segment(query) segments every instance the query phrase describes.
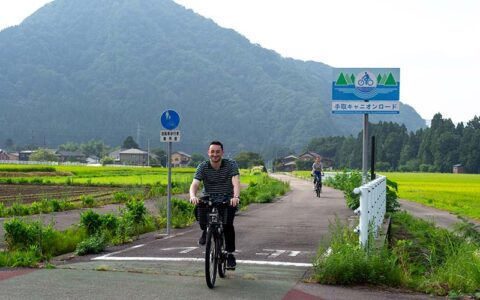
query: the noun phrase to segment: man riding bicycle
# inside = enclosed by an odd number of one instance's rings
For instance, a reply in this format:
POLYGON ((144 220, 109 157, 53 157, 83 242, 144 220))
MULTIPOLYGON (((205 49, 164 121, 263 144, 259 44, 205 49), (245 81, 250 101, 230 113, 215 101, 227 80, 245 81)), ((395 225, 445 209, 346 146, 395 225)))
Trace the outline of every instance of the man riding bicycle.
MULTIPOLYGON (((240 201, 239 197, 240 193, 240 178, 238 166, 235 161, 223 158, 224 151, 222 142, 216 141, 212 141, 209 146, 208 152, 209 160, 201 163, 197 168, 192 182, 190 188, 190 202, 196 206, 196 211, 203 205, 196 196, 201 181, 203 181, 203 194, 211 195, 218 194, 222 194, 230 198, 230 206, 227 207, 227 213, 231 218, 231 224, 224 224, 223 228, 225 239, 225 246, 227 253, 227 269, 235 270, 236 262, 233 252, 235 251, 235 232, 233 222, 235 212, 240 201)), ((205 245, 206 241, 206 224, 200 223, 200 227, 203 231, 198 243, 200 245, 205 245)))
POLYGON ((321 157, 319 156, 317 156, 312 166, 312 176, 314 176, 314 191, 316 186, 317 181, 319 181, 321 185, 321 175, 323 171, 323 165, 321 162, 321 157))

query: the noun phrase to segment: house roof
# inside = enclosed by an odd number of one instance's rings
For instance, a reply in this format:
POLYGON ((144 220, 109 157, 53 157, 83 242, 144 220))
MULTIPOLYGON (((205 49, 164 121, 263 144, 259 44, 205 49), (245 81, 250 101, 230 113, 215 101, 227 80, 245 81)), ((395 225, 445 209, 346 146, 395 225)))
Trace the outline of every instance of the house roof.
POLYGON ((321 156, 317 153, 312 151, 307 151, 302 154, 298 156, 300 157, 305 156, 317 157, 319 157, 321 156))
POLYGON ((184 152, 178 151, 175 152, 171 154, 173 154, 177 153, 183 156, 190 157, 188 158, 192 157, 188 154, 184 152))
POLYGON ((83 157, 85 156, 82 152, 78 151, 67 151, 59 150, 55 153, 58 155, 66 157, 83 157))
POLYGON ((288 156, 281 158, 284 160, 291 159, 295 159, 299 158, 294 155, 289 155, 288 156))
POLYGON ((123 151, 120 151, 119 154, 147 154, 147 152, 137 149, 133 148, 129 149, 123 151))

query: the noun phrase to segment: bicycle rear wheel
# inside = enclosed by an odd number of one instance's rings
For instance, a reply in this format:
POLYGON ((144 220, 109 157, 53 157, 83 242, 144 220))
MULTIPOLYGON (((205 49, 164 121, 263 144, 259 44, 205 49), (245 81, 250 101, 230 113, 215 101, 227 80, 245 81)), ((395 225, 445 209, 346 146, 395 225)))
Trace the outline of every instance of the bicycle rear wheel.
POLYGON ((208 230, 207 235, 206 241, 205 262, 205 273, 207 286, 213 290, 215 283, 216 279, 217 267, 217 251, 218 247, 216 244, 216 239, 213 234, 212 230, 208 230))
POLYGON ((226 259, 225 244, 225 240, 222 232, 222 235, 217 239, 219 240, 217 244, 218 244, 218 255, 219 258, 218 263, 218 273, 220 277, 221 278, 225 278, 226 274, 226 259))

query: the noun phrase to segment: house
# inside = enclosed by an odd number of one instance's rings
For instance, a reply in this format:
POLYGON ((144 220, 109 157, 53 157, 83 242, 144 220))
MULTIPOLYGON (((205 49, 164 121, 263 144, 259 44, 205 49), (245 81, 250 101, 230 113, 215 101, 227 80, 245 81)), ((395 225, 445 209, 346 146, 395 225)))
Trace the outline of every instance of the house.
POLYGON ((29 161, 29 158, 31 154, 35 152, 36 151, 28 150, 23 150, 25 151, 20 151, 19 154, 19 159, 17 160, 22 161, 29 161))
POLYGON ((95 156, 96 155, 92 155, 86 158, 86 163, 89 164, 99 164, 100 162, 100 161, 99 157, 95 156))
POLYGON ((187 167, 190 161, 191 161, 191 157, 190 155, 183 152, 178 151, 171 154, 171 161, 172 167, 187 167))
POLYGON ((321 162, 323 166, 324 169, 332 169, 335 163, 334 160, 326 157, 324 157, 317 153, 312 151, 307 151, 299 156, 298 158, 299 160, 308 161, 314 161, 316 157, 321 157, 321 162))
POLYGON ((120 152, 124 151, 125 150, 127 149, 118 149, 120 150, 116 150, 109 153, 108 156, 109 157, 113 158, 115 164, 120 164, 120 152))
POLYGON ((299 155, 298 159, 300 160, 307 161, 314 161, 316 157, 320 157, 320 155, 312 151, 307 151, 300 155, 299 155))
POLYGON ((19 153, 7 153, 8 157, 9 155, 9 160, 14 161, 18 161, 19 159, 19 153))
POLYGON ((276 166, 278 170, 279 171, 283 171, 290 172, 296 170, 296 160, 299 158, 293 155, 289 155, 280 159, 280 163, 276 166))
POLYGON ((0 150, 0 160, 10 160, 10 155, 9 157, 8 153, 1 149, 0 150))
POLYGON ((464 167, 460 164, 455 164, 457 165, 453 165, 453 173, 465 173, 464 167))
POLYGON ((58 158, 59 162, 85 162, 86 160, 86 155, 79 151, 67 151, 59 150, 55 152, 55 154, 58 158))
POLYGON ((147 165, 148 155, 148 153, 138 149, 133 148, 125 150, 119 152, 119 159, 121 164, 128 165, 140 165, 142 166, 147 165))

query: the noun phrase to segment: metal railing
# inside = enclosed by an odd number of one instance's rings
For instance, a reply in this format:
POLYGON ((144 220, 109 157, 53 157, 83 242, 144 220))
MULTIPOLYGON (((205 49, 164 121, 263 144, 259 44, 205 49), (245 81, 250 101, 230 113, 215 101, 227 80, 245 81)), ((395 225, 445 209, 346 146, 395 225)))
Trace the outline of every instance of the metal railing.
POLYGON ((386 198, 387 180, 385 176, 378 176, 377 179, 367 183, 358 188, 354 189, 354 193, 360 194, 360 206, 354 211, 359 217, 360 222, 355 230, 359 235, 359 241, 362 246, 367 246, 369 235, 371 234, 376 238, 378 234, 378 231, 384 220, 386 209, 386 198))

